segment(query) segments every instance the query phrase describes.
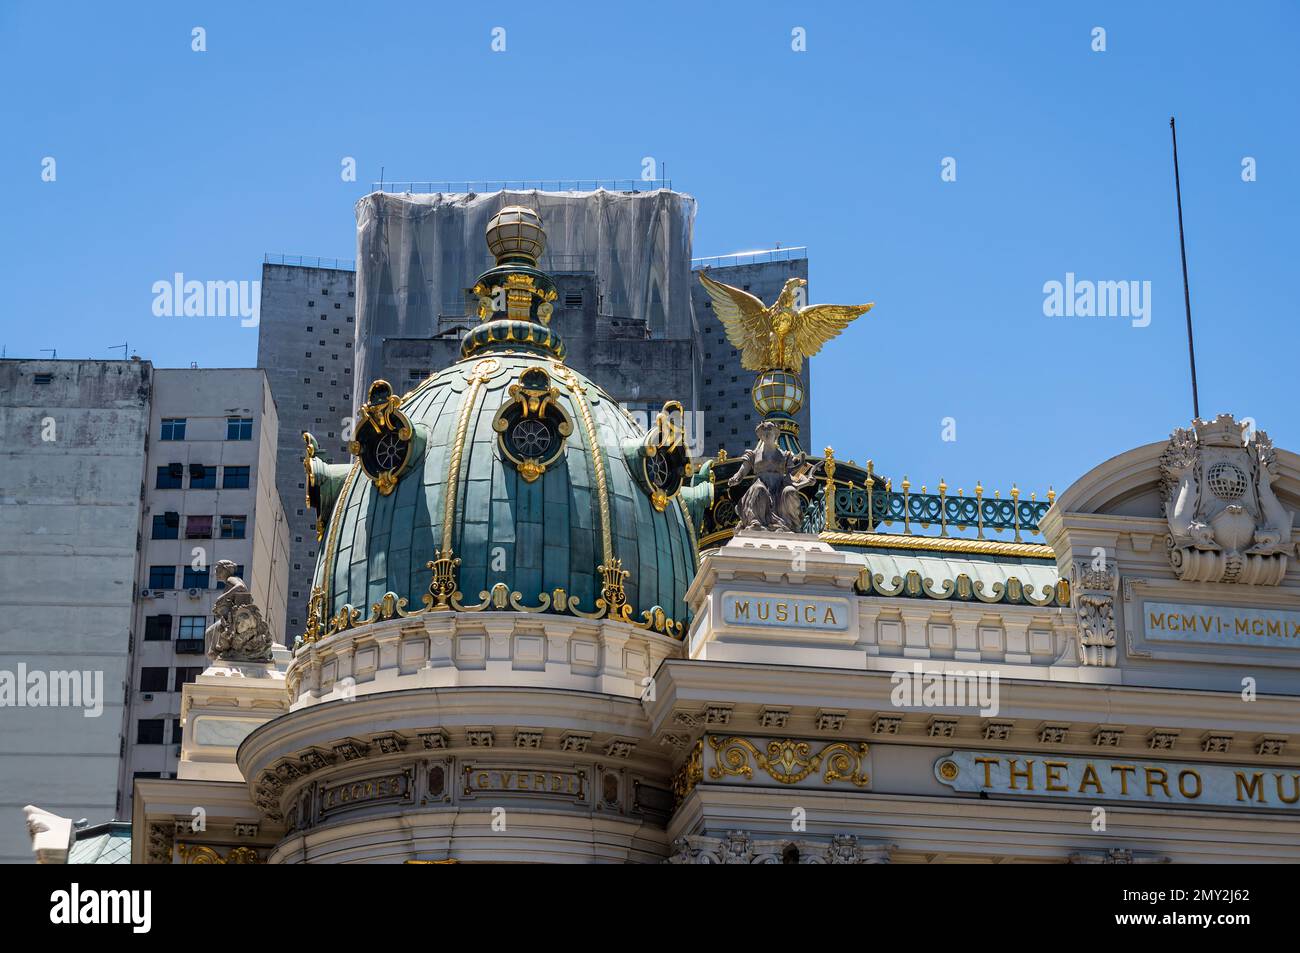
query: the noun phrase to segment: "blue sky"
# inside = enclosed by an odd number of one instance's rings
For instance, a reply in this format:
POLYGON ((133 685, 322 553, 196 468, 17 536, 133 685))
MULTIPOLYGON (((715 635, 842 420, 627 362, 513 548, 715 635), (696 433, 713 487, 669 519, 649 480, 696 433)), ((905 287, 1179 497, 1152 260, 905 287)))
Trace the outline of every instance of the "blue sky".
POLYGON ((1202 412, 1252 415, 1281 445, 1300 451, 1294 282, 1297 185, 1300 7, 1292 3, 974 3, 337 4, 4 4, 0 9, 2 264, 7 299, 0 338, 8 356, 110 357, 120 342, 162 366, 255 364, 257 333, 234 320, 155 318, 151 284, 178 271, 197 279, 258 279, 263 252, 355 257, 353 204, 384 167, 390 179, 636 177, 647 154, 699 202, 694 253, 707 256, 780 243, 809 245, 812 300, 878 303, 814 363, 815 442, 917 484, 1061 489, 1112 454, 1161 438, 1191 415, 1168 123, 1177 114, 1202 412), (1081 279, 1151 282, 1151 322, 1043 316, 1043 284, 1071 272, 1081 279), (357 158, 357 183, 340 180, 341 157, 357 158), (192 27, 207 30, 207 53, 191 51, 192 27), (506 28, 506 52, 491 52, 491 30, 506 28), (1242 182, 1244 156, 1256 158, 1258 181, 1242 182), (56 158, 57 180, 41 181, 43 157, 56 158), (941 181, 943 158, 956 158, 957 181, 941 181), (805 28, 807 52, 791 50, 793 28, 805 28), (1106 29, 1106 52, 1091 50, 1096 26, 1106 29), (956 419, 956 441, 942 440, 943 418, 956 419))

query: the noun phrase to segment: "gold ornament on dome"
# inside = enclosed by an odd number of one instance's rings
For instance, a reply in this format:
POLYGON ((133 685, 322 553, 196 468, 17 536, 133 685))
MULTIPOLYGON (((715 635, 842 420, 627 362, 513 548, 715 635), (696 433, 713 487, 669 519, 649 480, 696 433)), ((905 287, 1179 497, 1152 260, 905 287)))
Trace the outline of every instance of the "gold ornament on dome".
POLYGON ((358 460, 380 494, 386 496, 393 492, 401 475, 409 465, 414 449, 414 429, 410 420, 401 411, 402 399, 385 380, 377 379, 370 385, 366 402, 358 409, 361 419, 354 437, 348 444, 348 449, 358 460))
POLYGON ((758 298, 739 288, 713 280, 704 271, 699 278, 712 300, 714 312, 723 325, 728 341, 741 352, 742 367, 755 371, 782 369, 797 373, 804 359, 814 356, 826 342, 837 335, 852 321, 872 308, 874 303, 859 305, 824 305, 802 306, 807 280, 797 278, 788 279, 773 305, 767 306, 758 298))

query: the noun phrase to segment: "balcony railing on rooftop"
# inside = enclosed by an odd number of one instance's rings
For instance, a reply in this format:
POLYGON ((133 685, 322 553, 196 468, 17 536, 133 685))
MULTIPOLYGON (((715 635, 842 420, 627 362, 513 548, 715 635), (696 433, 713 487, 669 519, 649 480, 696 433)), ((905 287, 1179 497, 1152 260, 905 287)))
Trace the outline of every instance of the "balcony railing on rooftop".
POLYGON ((693 271, 708 267, 726 267, 756 264, 775 261, 786 261, 807 259, 807 246, 792 246, 778 248, 740 252, 726 255, 692 258, 691 265, 693 271))
POLYGON ((307 267, 331 270, 356 271, 356 264, 354 260, 275 254, 266 253, 264 257, 264 263, 271 264, 301 267, 307 267))

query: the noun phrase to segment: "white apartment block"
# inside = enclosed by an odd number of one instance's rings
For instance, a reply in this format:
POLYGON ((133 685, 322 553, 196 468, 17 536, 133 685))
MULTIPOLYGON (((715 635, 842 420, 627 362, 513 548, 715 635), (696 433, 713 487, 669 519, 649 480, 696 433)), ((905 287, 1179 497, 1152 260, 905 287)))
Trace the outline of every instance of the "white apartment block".
POLYGON ((134 778, 174 778, 179 755, 182 687, 206 667, 204 632, 212 620, 212 605, 222 589, 213 569, 219 559, 234 561, 279 642, 285 641, 288 531, 274 477, 279 416, 263 371, 256 369, 155 369, 147 447, 139 553, 137 558, 131 671, 116 817, 129 817, 134 778))

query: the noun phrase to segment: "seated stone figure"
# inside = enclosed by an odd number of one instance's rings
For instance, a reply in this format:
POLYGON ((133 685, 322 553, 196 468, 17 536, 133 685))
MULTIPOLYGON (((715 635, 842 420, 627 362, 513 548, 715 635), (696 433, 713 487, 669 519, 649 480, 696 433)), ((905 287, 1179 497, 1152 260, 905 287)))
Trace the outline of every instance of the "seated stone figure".
POLYGON ((207 655, 211 660, 244 661, 271 661, 272 637, 268 626, 242 579, 234 575, 235 565, 231 560, 219 560, 214 567, 218 581, 224 582, 227 588, 213 604, 215 620, 207 629, 205 636, 207 655))
POLYGON ((739 529, 797 533, 801 530, 803 502, 800 489, 811 481, 811 475, 802 473, 806 457, 782 449, 777 445, 778 427, 774 422, 765 419, 756 428, 758 446, 744 453, 741 466, 727 482, 733 488, 748 474, 753 473, 755 478, 738 505, 739 529))

